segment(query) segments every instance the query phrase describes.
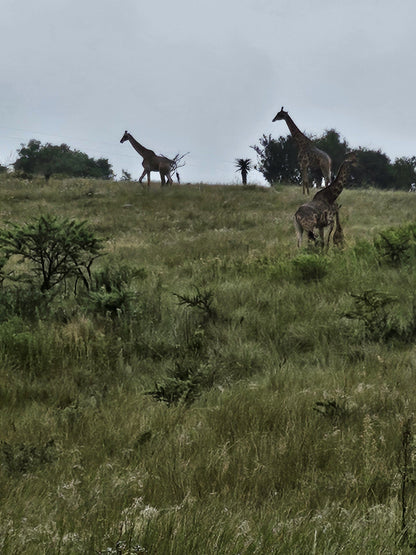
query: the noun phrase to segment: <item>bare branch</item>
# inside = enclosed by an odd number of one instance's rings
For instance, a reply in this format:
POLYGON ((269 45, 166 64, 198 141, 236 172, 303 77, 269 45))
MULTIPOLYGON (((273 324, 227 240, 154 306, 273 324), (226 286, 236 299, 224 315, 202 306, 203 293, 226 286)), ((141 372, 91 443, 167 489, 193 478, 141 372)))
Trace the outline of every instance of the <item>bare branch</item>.
POLYGON ((184 154, 179 153, 175 155, 173 159, 171 159, 167 157, 163 155, 165 158, 168 158, 171 163, 171 171, 173 172, 180 168, 181 167, 185 166, 186 162, 182 160, 190 153, 188 152, 184 154))

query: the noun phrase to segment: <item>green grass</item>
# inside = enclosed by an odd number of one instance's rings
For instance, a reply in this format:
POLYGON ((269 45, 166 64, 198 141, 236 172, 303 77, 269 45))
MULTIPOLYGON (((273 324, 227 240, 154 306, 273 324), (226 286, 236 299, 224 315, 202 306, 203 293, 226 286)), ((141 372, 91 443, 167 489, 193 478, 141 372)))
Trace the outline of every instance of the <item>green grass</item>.
POLYGON ((40 311, 38 297, 5 279, 0 294, 0 550, 4 554, 147 553, 151 554, 412 553, 416 542, 414 472, 414 415, 416 411, 416 322, 412 307, 416 286, 416 261, 413 254, 394 266, 381 261, 374 243, 381 231, 415 222, 416 196, 407 193, 349 189, 341 194, 341 215, 347 246, 324 254, 297 249, 292 216, 304 199, 299 188, 282 186, 278 191, 251 187, 189 185, 146 191, 136 183, 65 179, 30 183, 4 177, 0 183, 1 220, 21 223, 45 213, 88 221, 105 245, 106 256, 96 261, 93 269, 119 287, 110 301, 121 303, 114 311, 101 288, 94 297, 59 290, 40 311), (357 310, 353 300, 371 291, 394 298, 385 315, 364 304, 360 318, 345 317, 357 310), (410 418, 411 433, 407 463, 402 432, 410 418), (370 327, 375 321, 383 333, 370 327))

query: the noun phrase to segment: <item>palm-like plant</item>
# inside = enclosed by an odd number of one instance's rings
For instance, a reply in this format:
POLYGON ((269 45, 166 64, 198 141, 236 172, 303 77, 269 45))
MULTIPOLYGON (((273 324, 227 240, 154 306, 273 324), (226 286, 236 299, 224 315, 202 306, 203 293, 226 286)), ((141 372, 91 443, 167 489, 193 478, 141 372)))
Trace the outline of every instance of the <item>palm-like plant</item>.
POLYGON ((235 165, 238 169, 236 171, 241 173, 243 186, 247 184, 247 176, 249 172, 252 168, 252 163, 250 159, 245 159, 241 158, 235 160, 235 165))

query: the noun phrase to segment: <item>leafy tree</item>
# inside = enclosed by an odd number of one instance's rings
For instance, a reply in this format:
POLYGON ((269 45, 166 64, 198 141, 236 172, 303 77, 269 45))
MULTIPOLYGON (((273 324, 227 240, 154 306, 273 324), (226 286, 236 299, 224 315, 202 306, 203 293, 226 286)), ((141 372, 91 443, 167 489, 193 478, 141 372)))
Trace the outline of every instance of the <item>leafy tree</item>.
POLYGON ((258 160, 257 170, 261 172, 268 183, 285 182, 300 183, 300 173, 298 167, 297 154, 297 148, 295 143, 290 135, 286 137, 280 137, 276 140, 269 135, 263 135, 259 140, 260 145, 255 145, 251 147, 257 152, 258 160))
POLYGON ((3 174, 7 173, 8 169, 7 171, 7 167, 0 164, 0 174, 3 174))
POLYGON ((416 183, 416 156, 412 157, 407 157, 397 158, 394 163, 392 167, 392 173, 394 185, 395 188, 408 191, 412 183, 416 183))
POLYGON ((25 264, 21 266, 22 270, 18 272, 16 267, 14 274, 8 274, 7 278, 22 282, 26 282, 39 287, 41 292, 46 292, 68 278, 72 277, 83 282, 88 289, 91 282, 91 274, 90 269, 93 262, 100 254, 101 242, 88 227, 85 221, 81 222, 75 220, 61 219, 47 214, 29 223, 21 225, 13 224, 7 229, 0 230, 0 250, 3 256, 4 263, 16 256, 25 264))
POLYGON ((27 145, 21 144, 21 148, 18 152, 19 157, 13 165, 15 170, 22 173, 26 176, 43 175, 47 181, 52 175, 63 175, 77 177, 89 177, 107 179, 111 179, 113 176, 112 168, 107 159, 102 158, 97 160, 88 157, 88 155, 77 150, 72 150, 67 144, 53 145, 49 143, 42 145, 40 141, 32 139, 27 145))
POLYGON ((375 151, 361 147, 357 150, 358 156, 358 164, 352 171, 353 179, 362 186, 370 186, 378 188, 391 188, 393 185, 393 177, 391 163, 387 155, 381 152, 381 150, 375 151))
POLYGON ((237 170, 235 170, 241 172, 243 186, 247 184, 247 176, 252 167, 252 164, 250 159, 245 159, 241 158, 235 160, 235 164, 237 168, 237 170))

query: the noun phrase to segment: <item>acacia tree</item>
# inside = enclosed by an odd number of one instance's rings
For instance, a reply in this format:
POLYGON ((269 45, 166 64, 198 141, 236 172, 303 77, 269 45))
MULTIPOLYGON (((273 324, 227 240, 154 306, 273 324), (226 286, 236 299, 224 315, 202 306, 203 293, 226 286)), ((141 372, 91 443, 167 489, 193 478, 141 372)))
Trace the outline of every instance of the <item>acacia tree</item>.
POLYGON ((94 234, 84 221, 80 222, 75 220, 61 219, 47 214, 27 224, 12 224, 7 228, 0 231, 0 250, 3 256, 2 279, 7 278, 17 282, 26 282, 32 286, 39 287, 43 294, 70 277, 81 280, 89 290, 91 282, 91 266, 94 260, 99 256, 102 246, 101 242, 94 234), (6 275, 4 271, 5 264, 13 257, 17 257, 17 261, 23 261, 27 264, 19 266, 14 265, 14 270, 6 275))
POLYGON ((237 170, 235 170, 241 172, 243 186, 247 184, 247 176, 249 172, 252 168, 252 163, 250 159, 245 159, 241 158, 235 160, 235 164, 237 168, 237 170))
POLYGON ((15 171, 21 172, 26 176, 31 177, 35 175, 43 175, 47 181, 53 175, 63 175, 77 177, 89 177, 106 179, 110 179, 114 176, 108 160, 103 158, 96 160, 77 150, 72 150, 67 144, 53 145, 49 143, 42 145, 40 141, 32 139, 27 145, 22 144, 18 152, 19 157, 13 165, 15 171))

